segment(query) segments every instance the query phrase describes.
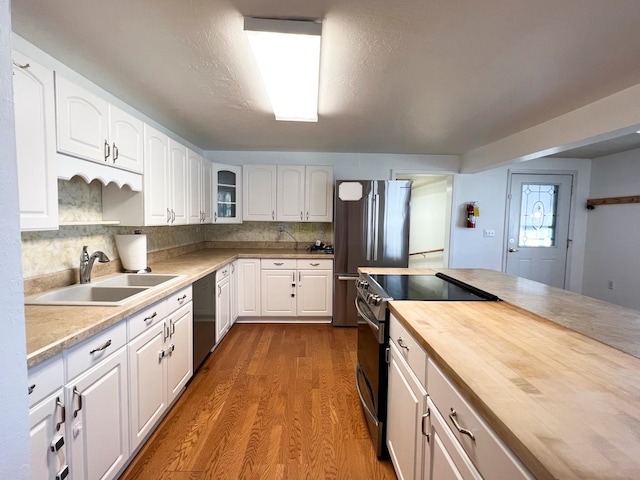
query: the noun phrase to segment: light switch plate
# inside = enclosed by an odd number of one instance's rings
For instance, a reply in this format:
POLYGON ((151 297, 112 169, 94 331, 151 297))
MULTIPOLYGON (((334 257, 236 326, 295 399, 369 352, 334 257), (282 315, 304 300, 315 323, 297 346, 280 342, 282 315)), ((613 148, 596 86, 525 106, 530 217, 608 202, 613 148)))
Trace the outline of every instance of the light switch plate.
POLYGON ((496 231, 493 229, 484 229, 483 236, 486 237, 495 237, 496 231))

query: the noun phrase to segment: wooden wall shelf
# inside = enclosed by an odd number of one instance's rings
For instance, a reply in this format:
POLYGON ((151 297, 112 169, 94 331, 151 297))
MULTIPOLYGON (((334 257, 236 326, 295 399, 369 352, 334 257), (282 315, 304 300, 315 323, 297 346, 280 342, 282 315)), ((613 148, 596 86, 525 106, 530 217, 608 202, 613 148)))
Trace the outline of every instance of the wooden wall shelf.
POLYGON ((608 205, 619 204, 636 203, 640 203, 640 194, 635 196, 612 197, 593 199, 588 199, 586 207, 590 210, 594 209, 596 205, 608 205))

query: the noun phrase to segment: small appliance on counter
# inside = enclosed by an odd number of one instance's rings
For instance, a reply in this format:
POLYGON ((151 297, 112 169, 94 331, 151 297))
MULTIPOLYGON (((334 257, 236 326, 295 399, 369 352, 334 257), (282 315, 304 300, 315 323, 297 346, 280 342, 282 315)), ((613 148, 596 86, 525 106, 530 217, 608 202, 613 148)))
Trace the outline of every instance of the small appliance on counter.
POLYGON ((133 235, 115 235, 116 246, 121 260, 123 271, 126 273, 147 273, 151 271, 147 264, 147 239, 146 235, 141 233, 141 230, 136 230, 133 235))

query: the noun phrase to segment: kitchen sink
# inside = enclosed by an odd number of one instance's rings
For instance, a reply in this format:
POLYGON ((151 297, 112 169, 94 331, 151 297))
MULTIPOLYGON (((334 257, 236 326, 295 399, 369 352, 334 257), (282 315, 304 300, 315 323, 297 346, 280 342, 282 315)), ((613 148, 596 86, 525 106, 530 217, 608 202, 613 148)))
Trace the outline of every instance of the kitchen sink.
POLYGON ((182 277, 182 275, 154 274, 122 274, 110 277, 103 280, 94 281, 94 285, 99 286, 120 287, 154 287, 177 278, 182 277))
POLYGON ((165 283, 185 276, 184 275, 144 274, 118 274, 87 284, 77 284, 50 292, 25 298, 25 304, 34 305, 103 306, 119 306, 165 283))

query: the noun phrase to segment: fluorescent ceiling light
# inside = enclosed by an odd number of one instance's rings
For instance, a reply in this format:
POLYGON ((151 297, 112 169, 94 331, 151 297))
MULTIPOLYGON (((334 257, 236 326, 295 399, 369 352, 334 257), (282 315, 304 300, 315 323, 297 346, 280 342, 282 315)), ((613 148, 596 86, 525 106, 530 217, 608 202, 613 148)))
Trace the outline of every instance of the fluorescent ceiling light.
POLYGON ((322 24, 309 21, 253 18, 245 17, 244 29, 247 34, 273 108, 276 120, 317 122, 321 30, 322 24))

